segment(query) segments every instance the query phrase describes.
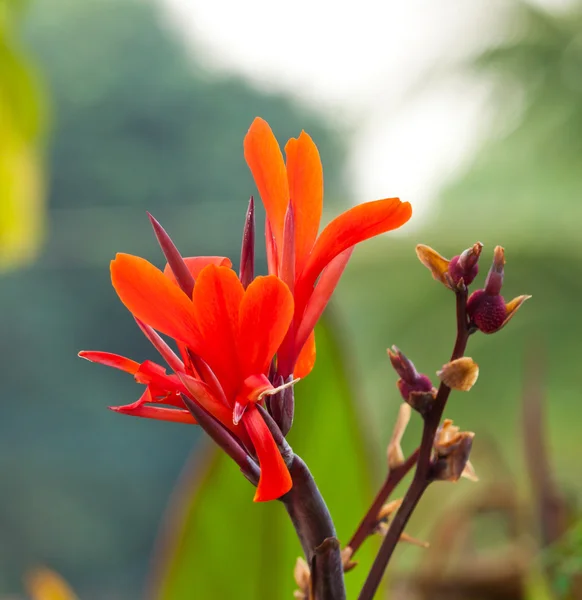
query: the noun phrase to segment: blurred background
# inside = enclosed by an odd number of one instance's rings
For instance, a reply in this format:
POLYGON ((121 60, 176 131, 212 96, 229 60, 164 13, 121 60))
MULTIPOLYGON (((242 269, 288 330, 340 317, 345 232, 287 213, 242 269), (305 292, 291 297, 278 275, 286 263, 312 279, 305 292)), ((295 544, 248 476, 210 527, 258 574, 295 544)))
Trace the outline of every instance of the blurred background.
MULTIPOLYGON (((299 550, 280 508, 251 505, 252 490, 235 470, 203 449, 195 427, 120 417, 105 407, 132 401, 139 391, 130 377, 77 359, 79 349, 102 349, 144 360, 154 355, 109 285, 108 261, 120 250, 163 263, 144 211, 153 212, 186 255, 218 254, 237 259, 246 204, 255 188, 243 158, 242 140, 254 116, 267 118, 281 143, 305 129, 318 144, 324 165, 326 193, 325 222, 354 203, 395 195, 413 203, 414 217, 400 232, 363 244, 354 255, 330 308, 312 381, 298 385, 297 423, 290 440, 311 466, 337 519, 340 540, 348 540, 383 477, 385 449, 399 402, 384 349, 395 343, 431 376, 448 359, 454 335, 454 302, 415 259, 414 246, 423 241, 450 257, 479 240, 484 243, 483 274, 496 244, 506 247, 505 296, 534 295, 507 328, 495 336, 474 335, 468 353, 480 364, 481 378, 470 395, 453 394, 446 415, 477 435, 473 455, 482 491, 467 482, 430 488, 409 530, 423 539, 470 495, 493 496, 488 482, 502 482, 531 519, 524 536, 534 540, 540 523, 523 433, 529 395, 545 404, 542 424, 556 492, 567 507, 569 540, 556 567, 537 566, 528 597, 573 597, 573 573, 582 570, 582 531, 575 513, 582 490, 580 361, 582 269, 582 4, 570 1, 513 2, 441 0, 379 3, 369 0, 343 6, 327 0, 300 0, 285 7, 263 0, 235 4, 228 0, 0 0, 0 345, 3 406, 0 430, 0 598, 26 598, 22 578, 35 565, 48 565, 64 576, 82 599, 127 600, 142 597, 145 588, 155 598, 289 598, 293 590, 292 567, 299 550)), ((420 549, 401 547, 396 555, 391 597, 411 598, 406 576, 423 557, 420 549)), ((355 594, 372 557, 372 543, 350 580, 355 594)), ((475 533, 476 544, 488 545, 500 533, 487 525, 475 533)), ((421 429, 415 420, 405 438, 406 449, 414 449, 421 429)))

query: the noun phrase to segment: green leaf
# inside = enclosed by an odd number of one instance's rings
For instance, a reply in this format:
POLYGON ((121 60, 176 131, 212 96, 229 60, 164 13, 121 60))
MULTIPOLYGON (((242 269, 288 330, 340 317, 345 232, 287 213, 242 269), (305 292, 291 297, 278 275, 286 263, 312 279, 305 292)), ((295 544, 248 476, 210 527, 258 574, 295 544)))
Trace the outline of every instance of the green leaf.
MULTIPOLYGON (((168 511, 168 520, 154 562, 157 570, 153 577, 153 596, 158 600, 188 600, 192 598, 291 599, 294 588, 293 569, 301 550, 283 506, 279 503, 257 504, 252 503, 253 489, 222 452, 213 451, 203 459, 198 451, 177 490, 176 499, 168 511)), ((310 376, 298 384, 296 390, 296 419, 289 438, 294 449, 308 464, 322 492, 336 524, 338 536, 343 544, 347 542, 371 501, 372 493, 365 441, 352 388, 346 374, 347 364, 336 335, 337 326, 326 319, 317 329, 318 358, 316 367, 310 376)), ((367 572, 363 563, 346 576, 349 597, 357 595, 367 572)), ((373 543, 369 542, 356 557, 366 564, 370 563, 373 543)))

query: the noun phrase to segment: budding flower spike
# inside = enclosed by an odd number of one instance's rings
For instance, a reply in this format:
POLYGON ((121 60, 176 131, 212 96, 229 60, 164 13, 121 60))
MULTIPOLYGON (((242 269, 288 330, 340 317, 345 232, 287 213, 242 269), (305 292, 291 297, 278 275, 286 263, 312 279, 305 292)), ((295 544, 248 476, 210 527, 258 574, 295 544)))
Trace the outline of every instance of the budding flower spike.
POLYGON ((467 313, 474 327, 487 334, 495 333, 504 327, 515 314, 522 304, 532 296, 526 295, 519 296, 506 303, 501 293, 504 275, 505 257, 504 249, 500 246, 495 247, 493 263, 487 277, 484 289, 477 290, 470 295, 467 304, 467 313))

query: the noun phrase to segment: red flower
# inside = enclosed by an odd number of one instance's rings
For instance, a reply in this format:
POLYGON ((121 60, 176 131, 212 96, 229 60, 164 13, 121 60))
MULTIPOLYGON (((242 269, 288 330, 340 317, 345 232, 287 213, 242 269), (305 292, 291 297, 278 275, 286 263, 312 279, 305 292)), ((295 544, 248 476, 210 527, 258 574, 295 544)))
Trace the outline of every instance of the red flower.
POLYGON ((395 198, 361 204, 343 213, 326 226, 318 237, 323 203, 323 172, 318 150, 311 138, 303 131, 297 139, 291 138, 285 147, 287 161, 285 165, 279 146, 267 122, 257 117, 247 133, 244 144, 245 157, 254 178, 267 213, 266 238, 269 273, 283 279, 293 293, 295 304, 293 323, 278 354, 278 373, 285 379, 293 373, 297 377, 304 377, 312 370, 315 359, 315 346, 313 330, 333 292, 356 244, 372 237, 399 227, 408 221, 411 215, 411 206, 395 198))
POLYGON ((293 298, 286 285, 275 276, 257 277, 245 290, 227 259, 219 257, 184 259, 194 285, 192 295, 188 296, 178 284, 171 270, 167 268, 164 273, 144 259, 120 253, 110 266, 113 286, 124 304, 174 372, 168 376, 164 368, 148 361, 140 364, 120 356, 102 352, 81 352, 82 357, 132 373, 138 382, 146 385, 146 390, 137 402, 126 406, 113 408, 118 412, 145 417, 190 423, 196 422, 185 405, 183 397, 194 403, 202 415, 213 417, 210 421, 243 449, 250 449, 260 464, 260 474, 255 501, 274 500, 290 490, 292 482, 285 462, 257 405, 273 388, 266 375, 275 354, 288 330, 293 314, 293 298), (175 339, 181 354, 179 359, 155 331, 175 339))

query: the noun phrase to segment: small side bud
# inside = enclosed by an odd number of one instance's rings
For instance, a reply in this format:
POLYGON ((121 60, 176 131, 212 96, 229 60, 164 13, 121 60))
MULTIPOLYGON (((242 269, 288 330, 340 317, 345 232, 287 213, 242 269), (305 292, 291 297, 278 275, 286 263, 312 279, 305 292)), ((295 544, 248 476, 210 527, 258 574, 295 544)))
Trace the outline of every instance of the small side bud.
POLYGON ((445 385, 454 390, 463 391, 469 391, 473 386, 477 380, 479 372, 479 366, 469 357, 463 357, 452 361, 444 365, 441 370, 437 372, 437 375, 445 385))
POLYGON ((465 285, 469 285, 475 278, 479 272, 478 261, 484 245, 477 241, 473 246, 465 250, 459 255, 454 256, 450 261, 443 257, 432 248, 422 244, 417 245, 416 250, 417 255, 420 261, 431 271, 433 278, 440 282, 453 291, 462 279, 465 285))
POLYGON ((470 285, 478 274, 479 270, 478 261, 484 245, 477 241, 473 246, 465 250, 458 256, 454 256, 449 263, 448 274, 456 286, 462 278, 465 285, 470 285))
POLYGON ((497 332, 505 326, 524 302, 532 296, 524 295, 520 296, 506 303, 501 293, 504 275, 505 256, 503 247, 497 246, 495 250, 493 263, 487 277, 484 289, 473 292, 467 303, 467 312, 472 325, 484 333, 489 334, 497 332))
POLYGON ((408 402, 412 392, 432 392, 433 386, 431 381, 426 375, 418 373, 413 363, 394 345, 392 348, 387 350, 391 363, 400 378, 397 382, 397 386, 404 400, 408 402))

